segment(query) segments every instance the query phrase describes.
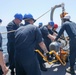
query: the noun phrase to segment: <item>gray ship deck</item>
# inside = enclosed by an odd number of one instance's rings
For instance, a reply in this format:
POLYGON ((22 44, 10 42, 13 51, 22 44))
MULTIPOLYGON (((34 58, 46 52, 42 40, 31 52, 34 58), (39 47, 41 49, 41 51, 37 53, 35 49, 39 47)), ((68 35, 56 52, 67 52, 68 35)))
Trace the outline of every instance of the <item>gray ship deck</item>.
MULTIPOLYGON (((66 64, 66 66, 64 66, 60 64, 54 64, 50 65, 47 63, 45 63, 47 68, 48 68, 48 71, 46 72, 41 71, 42 75, 72 75, 68 73, 64 70, 68 67, 69 63, 66 64)), ((7 75, 10 75, 10 69, 9 72, 8 71, 7 75)), ((76 65, 75 68, 76 70, 76 65)), ((74 72, 76 73, 76 71, 74 72)), ((75 75, 76 75, 76 74, 75 74, 75 75)))

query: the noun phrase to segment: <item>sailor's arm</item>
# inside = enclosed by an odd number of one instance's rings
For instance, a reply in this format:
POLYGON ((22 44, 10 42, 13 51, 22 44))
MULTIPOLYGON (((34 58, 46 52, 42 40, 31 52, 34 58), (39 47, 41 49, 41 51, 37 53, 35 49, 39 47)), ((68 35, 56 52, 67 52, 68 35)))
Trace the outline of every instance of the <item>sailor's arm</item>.
POLYGON ((56 36, 54 36, 50 34, 49 33, 47 37, 53 41, 54 39, 55 41, 56 36))
POLYGON ((60 37, 63 33, 65 29, 65 23, 61 28, 55 40, 55 41, 59 39, 57 38, 61 38, 60 37))
POLYGON ((7 71, 8 73, 8 68, 6 66, 3 58, 3 54, 1 50, 0 52, 0 65, 2 69, 4 75, 6 75, 7 71))
POLYGON ((54 32, 53 35, 53 36, 57 36, 58 34, 54 32))
POLYGON ((39 45, 44 52, 47 53, 48 53, 48 51, 45 44, 43 43, 45 42, 40 42, 39 45))

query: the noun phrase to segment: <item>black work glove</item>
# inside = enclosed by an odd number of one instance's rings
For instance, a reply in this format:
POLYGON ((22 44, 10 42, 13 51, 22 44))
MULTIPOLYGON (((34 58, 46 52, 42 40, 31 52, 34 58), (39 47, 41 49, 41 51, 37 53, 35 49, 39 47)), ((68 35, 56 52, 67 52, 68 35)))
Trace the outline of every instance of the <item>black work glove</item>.
POLYGON ((51 54, 47 53, 46 52, 47 60, 52 60, 51 54))

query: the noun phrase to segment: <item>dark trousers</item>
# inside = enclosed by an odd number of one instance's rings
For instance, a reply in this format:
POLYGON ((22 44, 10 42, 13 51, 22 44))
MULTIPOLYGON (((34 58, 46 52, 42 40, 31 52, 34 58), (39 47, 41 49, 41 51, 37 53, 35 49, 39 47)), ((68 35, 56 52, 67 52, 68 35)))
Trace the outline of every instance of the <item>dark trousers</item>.
POLYGON ((41 57, 39 53, 37 53, 38 60, 40 65, 44 63, 45 62, 42 57, 41 57))
POLYGON ((9 56, 9 68, 12 70, 14 70, 15 66, 14 56, 14 52, 12 51, 10 51, 9 56))
MULTIPOLYGON (((38 63, 36 59, 31 61, 27 63, 25 62, 28 60, 23 59, 26 61, 20 60, 22 61, 16 60, 16 75, 41 75, 41 74, 38 63)), ((30 59, 29 58, 29 60, 30 60, 30 59)))
POLYGON ((9 66, 10 70, 12 70, 13 71, 15 67, 15 62, 14 57, 15 49, 13 44, 7 44, 7 48, 9 56, 9 66))
MULTIPOLYGON (((39 63, 41 65, 45 62, 41 56, 38 52, 36 52, 39 63)), ((37 49, 43 54, 44 54, 44 51, 39 47, 41 46, 37 45, 36 48, 37 49)))
POLYGON ((76 39, 72 39, 70 42, 70 58, 69 56, 70 63, 70 67, 73 67, 74 69, 76 55, 76 39))
POLYGON ((0 75, 2 75, 3 74, 1 70, 0 73, 0 75))

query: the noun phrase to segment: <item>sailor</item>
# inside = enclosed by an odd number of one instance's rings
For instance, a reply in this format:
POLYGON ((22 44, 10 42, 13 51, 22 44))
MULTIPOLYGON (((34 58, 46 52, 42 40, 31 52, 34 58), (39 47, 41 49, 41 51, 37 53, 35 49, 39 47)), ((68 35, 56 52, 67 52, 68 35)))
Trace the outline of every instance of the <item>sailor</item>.
POLYGON ((39 26, 39 28, 43 26, 43 24, 44 23, 40 22, 38 28, 39 26))
MULTIPOLYGON (((49 42, 44 40, 48 40, 47 38, 44 38, 45 36, 48 36, 45 34, 47 31, 48 30, 48 31, 50 34, 53 34, 52 30, 49 29, 52 28, 53 26, 52 26, 54 24, 54 22, 51 22, 51 25, 50 25, 50 21, 47 26, 41 26, 42 24, 41 22, 39 23, 39 27, 42 32, 42 35, 43 35, 43 41, 46 42, 45 44, 46 44, 47 47, 49 51, 49 44, 51 43, 51 40, 49 40, 49 42), (44 30, 44 27, 46 27, 47 28, 47 30, 44 30), (46 44, 46 43, 48 43, 46 44), (41 27, 40 26, 41 26, 41 27), (43 32, 44 32, 44 33, 43 32), (48 45, 47 45, 48 44, 48 45)), ((40 69, 41 69, 41 71, 47 71, 47 68, 45 67, 45 65, 44 65, 45 62, 43 59, 40 55, 39 53, 37 53, 37 57, 38 57, 39 63, 40 64, 40 69)), ((38 44, 36 44, 36 49, 40 50, 44 54, 43 50, 40 47, 38 44)))
POLYGON ((43 41, 42 40, 42 36, 40 31, 38 27, 37 27, 32 24, 36 21, 33 17, 32 14, 25 14, 24 16, 25 26, 22 26, 18 28, 15 34, 15 47, 16 51, 15 54, 16 68, 16 75, 41 75, 41 72, 39 68, 38 62, 35 51, 35 46, 37 42, 39 45, 42 49, 42 51, 43 49, 45 53, 48 53, 48 51, 43 41))
POLYGON ((55 38, 56 37, 52 35, 56 35, 54 34, 53 33, 52 29, 54 25, 54 22, 52 20, 51 22, 47 22, 49 23, 45 26, 43 26, 39 29, 41 30, 44 41, 48 50, 51 51, 49 49, 49 45, 55 38))
MULTIPOLYGON (((3 57, 3 53, 2 46, 2 37, 0 32, 0 75, 4 75, 2 74, 6 75, 8 71, 8 69, 5 64, 3 57)), ((2 23, 2 20, 0 18, 0 23, 2 23)))
MULTIPOLYGON (((10 32, 12 33, 8 33, 7 36, 8 41, 7 46, 7 48, 9 56, 9 63, 10 67, 9 67, 11 71, 11 75, 14 75, 14 70, 15 66, 14 62, 14 58, 15 46, 14 47, 15 41, 15 37, 14 32, 10 32)), ((22 14, 18 13, 17 12, 14 16, 14 20, 9 23, 8 24, 6 28, 7 28, 7 31, 11 31, 16 30, 19 26, 19 25, 22 21, 23 17, 22 14)))
MULTIPOLYGON (((54 38, 52 29, 54 25, 54 22, 52 20, 51 22, 47 22, 49 23, 45 26, 40 27, 41 32, 43 37, 43 39, 48 50, 49 51, 50 51, 49 48, 49 46, 52 41, 55 37, 54 38)), ((47 71, 47 69, 44 64, 45 62, 41 57, 39 54, 37 54, 40 66, 40 69, 43 71, 47 71)), ((41 48, 40 48, 38 44, 37 43, 36 49, 40 50, 43 54, 44 54, 44 53, 41 48)), ((50 56, 51 56, 51 55, 50 54, 50 56)), ((50 57, 50 59, 51 59, 51 58, 50 57)))
POLYGON ((74 69, 75 62, 76 54, 76 23, 75 23, 71 21, 70 20, 70 16, 71 15, 67 14, 60 19, 63 19, 63 23, 61 28, 59 32, 57 37, 56 37, 55 41, 57 41, 59 37, 63 34, 64 30, 66 31, 68 35, 70 40, 69 39, 70 51, 70 58, 69 56, 70 63, 70 67, 66 69, 66 71, 72 74, 75 74, 74 69))

